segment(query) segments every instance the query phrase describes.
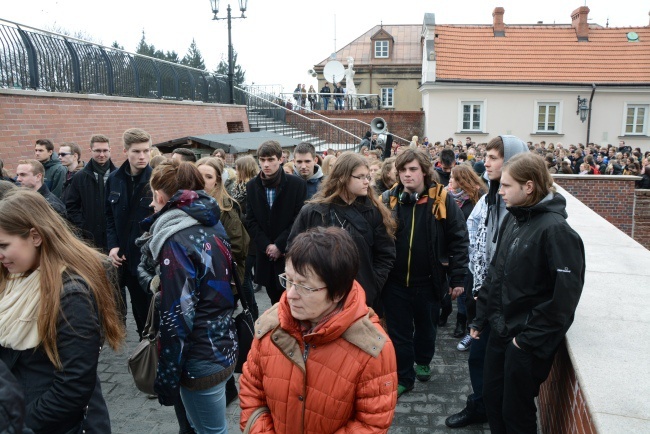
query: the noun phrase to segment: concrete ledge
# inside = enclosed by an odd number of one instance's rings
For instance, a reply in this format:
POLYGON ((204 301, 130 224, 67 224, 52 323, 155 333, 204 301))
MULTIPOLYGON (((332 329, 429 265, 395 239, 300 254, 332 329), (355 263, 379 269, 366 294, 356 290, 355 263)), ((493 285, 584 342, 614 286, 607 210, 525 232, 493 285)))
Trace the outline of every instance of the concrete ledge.
POLYGON ((201 101, 160 99, 146 98, 125 97, 112 95, 72 93, 54 92, 31 90, 13 89, 0 89, 0 94, 30 97, 61 98, 87 100, 94 100, 113 101, 158 104, 188 105, 192 105, 208 107, 210 106, 219 107, 246 107, 245 105, 214 103, 206 103, 201 101))
POLYGON ((644 334, 650 325, 650 252, 638 243, 594 212, 556 184, 557 189, 567 198, 568 223, 582 236, 586 252, 586 278, 585 285, 573 324, 567 335, 566 343, 570 359, 596 429, 600 433, 650 433, 650 377, 647 370, 650 365, 650 349, 644 334))
POLYGON ((586 175, 564 174, 551 174, 554 179, 584 179, 588 178, 595 181, 600 180, 608 180, 631 181, 637 181, 643 178, 639 176, 627 175, 586 175))

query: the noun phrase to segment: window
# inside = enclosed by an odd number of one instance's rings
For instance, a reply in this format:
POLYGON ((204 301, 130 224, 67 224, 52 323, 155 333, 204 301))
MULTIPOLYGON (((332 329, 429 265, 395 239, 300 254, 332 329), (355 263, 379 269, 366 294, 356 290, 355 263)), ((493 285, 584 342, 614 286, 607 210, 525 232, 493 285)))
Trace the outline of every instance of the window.
POLYGON ((560 133, 560 104, 557 102, 537 102, 537 110, 535 132, 540 133, 560 133))
POLYGON ((389 41, 387 40, 382 40, 378 41, 375 41, 375 57, 378 58, 388 58, 389 56, 389 41))
POLYGON ((463 101, 461 104, 461 120, 462 118, 461 127, 461 131, 483 131, 483 122, 484 102, 471 102, 463 101))
POLYGON ((394 93, 394 89, 392 88, 382 88, 381 91, 381 106, 384 107, 393 107, 394 105, 394 101, 393 97, 394 93))
POLYGON ((647 130, 649 106, 647 105, 633 104, 635 105, 627 105, 625 124, 625 135, 647 135, 647 130))

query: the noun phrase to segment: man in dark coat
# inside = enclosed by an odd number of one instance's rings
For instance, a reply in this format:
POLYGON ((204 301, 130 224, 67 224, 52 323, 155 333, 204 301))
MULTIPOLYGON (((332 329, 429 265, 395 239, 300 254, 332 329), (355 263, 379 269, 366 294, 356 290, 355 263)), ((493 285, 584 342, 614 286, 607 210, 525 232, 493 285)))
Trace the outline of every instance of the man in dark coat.
POLYGON ((581 237, 567 224, 566 199, 553 189, 553 181, 541 157, 530 153, 515 156, 504 165, 501 173, 499 193, 506 204, 508 212, 499 230, 499 241, 484 284, 478 295, 476 318, 470 326, 473 338, 486 339, 480 334, 489 320, 491 327, 485 355, 483 395, 491 433, 537 433, 537 415, 535 402, 540 386, 549 375, 555 355, 573 321, 585 280, 585 251, 581 237))
POLYGON ((35 155, 35 159, 39 161, 45 168, 45 172, 43 182, 47 187, 55 196, 60 198, 62 194, 64 185, 66 178, 67 169, 62 164, 54 150, 54 144, 48 139, 40 139, 36 141, 34 149, 35 155))
POLYGON ((452 300, 464 291, 463 284, 467 270, 469 240, 464 216, 456 203, 441 185, 432 180, 430 157, 418 148, 408 148, 398 156, 395 164, 399 177, 396 185, 382 194, 382 200, 392 212, 399 225, 395 236, 396 260, 382 292, 388 334, 395 345, 398 371, 398 396, 413 389, 415 380, 427 381, 431 378, 430 364, 434 355, 440 301, 448 287, 452 300))
MULTIPOLYGON (((120 167, 108 176, 105 190, 107 194, 106 207, 107 248, 109 252, 109 257, 115 267, 120 268, 120 286, 124 303, 126 303, 126 295, 124 287, 128 288, 130 294, 132 309, 138 332, 141 336, 146 321, 151 295, 147 288, 140 288, 137 270, 142 255, 134 241, 144 233, 139 224, 142 220, 151 214, 152 193, 148 183, 153 169, 149 166, 151 143, 151 136, 145 131, 134 127, 123 133, 124 148, 127 159, 120 167)), ((123 314, 127 313, 123 307, 123 314)))
POLYGON ((26 160, 20 160, 16 169, 16 179, 19 185, 36 191, 42 195, 50 205, 61 217, 66 218, 66 211, 65 206, 61 200, 55 195, 52 193, 44 182, 45 169, 39 161, 32 159, 28 159, 26 160))
POLYGON ((278 275, 283 273, 285 264, 284 257, 286 251, 288 238, 293 224, 303 205, 306 198, 306 182, 299 177, 285 174, 281 167, 280 162, 282 155, 282 149, 277 141, 270 140, 261 144, 257 151, 261 172, 246 184, 248 200, 246 210, 246 226, 256 251, 255 282, 266 287, 270 299, 273 305, 278 302, 284 289, 279 284, 278 275))
POLYGON ((109 142, 109 138, 103 135, 92 135, 90 142, 90 147, 92 158, 88 164, 74 176, 66 194, 66 206, 70 222, 80 229, 82 237, 91 242, 103 251, 107 253, 105 204, 106 200, 106 183, 110 174, 117 169, 111 161, 111 152, 109 142))

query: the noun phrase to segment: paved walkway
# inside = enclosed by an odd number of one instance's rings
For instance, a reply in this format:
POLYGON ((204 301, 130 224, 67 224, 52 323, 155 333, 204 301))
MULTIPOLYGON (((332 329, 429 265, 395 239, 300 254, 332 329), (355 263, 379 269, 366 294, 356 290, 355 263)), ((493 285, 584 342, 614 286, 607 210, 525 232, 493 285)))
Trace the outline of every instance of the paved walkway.
MULTIPOLYGON (((490 432, 487 425, 475 425, 467 429, 451 430, 444 425, 445 418, 463 407, 470 388, 467 366, 467 354, 456 350, 457 339, 452 337, 454 313, 450 318, 450 322, 446 327, 438 329, 437 351, 432 363, 433 378, 428 382, 424 383, 416 381, 414 390, 402 396, 398 401, 393 424, 388 433, 393 434, 415 434, 436 433, 477 434, 490 432)), ((106 347, 100 356, 99 371, 103 390, 110 412, 113 434, 175 434, 179 432, 173 407, 161 407, 156 400, 151 400, 136 389, 127 368, 126 359, 137 343, 134 322, 130 313, 127 323, 128 335, 124 351, 117 353, 106 347)), ((239 407, 237 399, 227 409, 230 434, 239 433, 239 407)), ((261 311, 271 306, 264 290, 255 295, 261 311)))

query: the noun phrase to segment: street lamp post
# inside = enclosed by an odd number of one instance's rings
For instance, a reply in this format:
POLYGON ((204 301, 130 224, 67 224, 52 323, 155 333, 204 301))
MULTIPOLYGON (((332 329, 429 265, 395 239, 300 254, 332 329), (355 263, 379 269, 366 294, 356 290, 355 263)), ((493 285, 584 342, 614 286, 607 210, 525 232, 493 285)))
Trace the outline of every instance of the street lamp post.
POLYGON ((213 15, 213 20, 221 20, 226 19, 228 24, 228 75, 229 97, 229 104, 235 104, 234 95, 234 74, 233 53, 233 49, 231 33, 231 19, 246 18, 245 13, 247 6, 247 0, 238 0, 241 16, 237 17, 232 17, 230 3, 227 7, 227 16, 223 18, 216 17, 219 11, 219 6, 220 0, 210 0, 211 5, 214 16, 213 15))

